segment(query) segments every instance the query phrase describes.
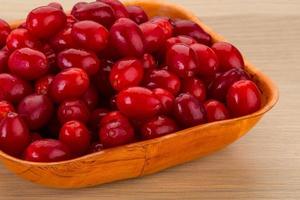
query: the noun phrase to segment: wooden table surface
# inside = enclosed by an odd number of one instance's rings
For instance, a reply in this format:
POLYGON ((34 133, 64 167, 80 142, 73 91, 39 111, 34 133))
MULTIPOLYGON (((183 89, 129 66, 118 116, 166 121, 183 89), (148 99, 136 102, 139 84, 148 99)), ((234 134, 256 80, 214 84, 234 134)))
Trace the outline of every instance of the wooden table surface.
MULTIPOLYGON (((218 32, 222 34, 242 50, 245 56, 276 82, 280 91, 280 100, 276 107, 247 135, 234 144, 219 152, 206 158, 194 161, 162 172, 157 174, 138 179, 123 181, 91 188, 72 190, 59 190, 44 188, 20 179, 1 166, 0 171, 0 199, 10 200, 14 199, 31 200, 54 199, 139 199, 273 199, 300 199, 300 70, 300 0, 294 0, 183 0, 172 0, 172 2, 179 2, 193 11, 205 22, 218 32)), ((28 1, 12 0, 0 0, 0 17, 9 20, 24 18, 26 13, 33 7, 49 2, 45 0, 32 0, 28 1)), ((60 0, 69 9, 76 0, 60 0)))

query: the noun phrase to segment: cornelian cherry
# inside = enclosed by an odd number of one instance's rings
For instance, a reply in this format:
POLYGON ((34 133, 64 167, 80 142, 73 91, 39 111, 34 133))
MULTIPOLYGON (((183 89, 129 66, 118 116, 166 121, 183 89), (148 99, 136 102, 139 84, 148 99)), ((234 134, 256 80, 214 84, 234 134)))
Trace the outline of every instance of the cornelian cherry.
POLYGON ((110 82, 114 89, 118 91, 129 88, 129 87, 138 86, 143 78, 144 72, 144 70, 142 64, 139 60, 130 58, 128 59, 124 59, 120 60, 114 64, 110 73, 110 82))
POLYGON ((118 0, 98 0, 96 1, 101 2, 110 6, 114 10, 115 16, 117 19, 120 18, 128 18, 129 16, 129 15, 125 7, 122 2, 121 2, 118 0))
POLYGON ((74 98, 78 98, 81 96, 86 92, 89 87, 89 80, 88 76, 82 69, 78 68, 69 68, 57 74, 51 84, 50 89, 50 95, 55 101, 60 102, 61 102, 65 100, 74 98))
POLYGON ((28 161, 37 162, 55 162, 67 160, 71 158, 72 158, 69 148, 64 144, 61 142, 57 140, 51 139, 42 139, 33 142, 28 146, 25 152, 24 159, 28 161))
POLYGON ((143 9, 139 6, 127 6, 126 9, 129 15, 129 18, 138 24, 141 24, 147 21, 148 21, 148 16, 143 9))
POLYGON ((182 86, 182 91, 186 93, 188 93, 192 95, 197 98, 198 101, 204 102, 204 101, 206 98, 206 88, 204 84, 200 79, 194 78, 188 78, 184 80, 183 79, 182 86))
POLYGON ((38 38, 47 39, 52 36, 56 34, 62 29, 63 29, 66 24, 66 20, 67 18, 65 13, 60 9, 56 8, 52 6, 43 6, 35 9, 30 12, 27 17, 26 22, 26 26, 30 32, 38 38))
POLYGON ((159 116, 149 120, 141 126, 141 132, 143 139, 151 139, 163 136, 177 131, 178 129, 176 123, 170 118, 163 116, 159 116))
POLYGON ((14 112, 15 110, 13 106, 13 105, 6 101, 0 101, 0 122, 6 117, 9 112, 14 112))
POLYGON ((34 94, 26 97, 19 103, 18 108, 18 113, 24 118, 28 125, 30 129, 35 130, 41 128, 47 124, 50 120, 52 116, 54 109, 52 101, 46 96, 44 95, 40 95, 34 94))
POLYGON ((211 122, 224 120, 229 119, 229 112, 227 108, 226 108, 224 104, 216 100, 209 100, 204 103, 204 104, 207 115, 208 122, 211 122))
POLYGON ((81 100, 68 100, 70 101, 65 101, 61 104, 59 106, 57 113, 58 118, 61 124, 63 124, 66 122, 73 120, 81 121, 81 122, 85 123, 89 120, 90 114, 90 112, 88 108, 85 103, 81 100))
POLYGON ((227 95, 227 105, 231 113, 236 117, 237 117, 250 114, 260 109, 261 105, 261 96, 260 92, 258 88, 254 82, 249 80, 240 80, 232 85, 229 89, 227 95))
POLYGON ((93 51, 98 52, 103 49, 105 48, 108 43, 108 36, 109 36, 108 32, 106 28, 100 24, 93 21, 87 21, 89 20, 85 21, 76 22, 73 26, 71 33, 73 38, 78 45, 84 49, 93 51))
POLYGON ((64 124, 61 129, 59 135, 59 140, 68 146, 72 153, 72 154, 77 155, 82 155, 86 153, 89 149, 89 148, 91 141, 91 135, 88 130, 84 124, 78 121, 72 120, 74 121, 69 121, 64 124))
POLYGON ((144 36, 144 40, 145 48, 146 52, 152 53, 158 51, 164 44, 167 38, 166 37, 162 28, 157 24, 149 22, 146 22, 139 25, 139 26, 142 31, 144 36))
POLYGON ((78 46, 73 38, 71 32, 72 34, 72 28, 70 27, 66 27, 68 28, 64 29, 57 34, 55 36, 51 38, 49 42, 52 48, 53 48, 57 51, 61 51, 64 50, 71 48, 75 48, 78 46))
POLYGON ((16 156, 20 156, 30 142, 30 136, 28 128, 25 123, 19 115, 13 112, 11 112, 7 114, 7 116, 1 121, 0 126, 0 149, 4 152, 10 154, 8 155, 16 156))
POLYGON ((57 57, 57 62, 58 66, 62 69, 73 68, 81 68, 89 75, 94 75, 99 71, 100 65, 100 61, 94 53, 85 51, 83 50, 72 49, 68 49, 59 53, 57 57))
POLYGON ((202 103, 198 101, 195 97, 190 94, 186 93, 182 93, 175 99, 173 113, 174 111, 174 115, 179 123, 183 126, 186 127, 190 127, 205 123, 207 121, 206 116, 206 112, 204 107, 202 103))
POLYGON ((175 98, 173 94, 167 90, 160 88, 157 88, 153 89, 153 91, 154 94, 161 103, 162 107, 161 109, 161 113, 168 113, 172 110, 175 98))
POLYGON ((155 17, 150 20, 150 22, 156 24, 163 30, 164 34, 165 35, 163 35, 165 39, 167 39, 171 37, 172 37, 174 29, 172 23, 173 23, 171 19, 169 17, 161 16, 157 16, 159 17, 155 17))
POLYGON ((8 66, 11 72, 14 74, 18 75, 18 76, 27 80, 32 80, 40 78, 46 74, 48 72, 49 68, 48 62, 46 56, 42 52, 28 48, 21 48, 23 49, 18 49, 13 52, 10 56, 8 62, 8 66))
POLYGON ((151 90, 141 87, 132 87, 127 89, 120 92, 117 96, 117 101, 116 99, 118 109, 127 116, 131 118, 137 119, 141 119, 150 118, 156 115, 160 110, 162 105, 158 99, 151 90))

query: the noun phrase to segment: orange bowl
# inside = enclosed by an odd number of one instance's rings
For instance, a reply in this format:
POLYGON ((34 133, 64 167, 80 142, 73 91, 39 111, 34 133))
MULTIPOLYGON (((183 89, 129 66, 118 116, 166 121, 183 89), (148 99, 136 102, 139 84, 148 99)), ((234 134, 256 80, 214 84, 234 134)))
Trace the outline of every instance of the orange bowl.
MULTIPOLYGON (((22 160, 9 156, 0 150, 0 159, 6 167, 15 173, 19 176, 38 184, 58 188, 76 188, 92 186, 119 180, 138 177, 154 173, 176 165, 184 163, 204 156, 219 150, 232 143, 245 134, 261 119, 261 117, 275 105, 278 99, 278 93, 277 89, 269 78, 259 71, 252 65, 246 61, 246 70, 253 75, 254 80, 262 91, 263 104, 260 110, 252 114, 238 118, 201 125, 187 129, 159 138, 135 143, 105 150, 71 160, 53 163, 35 163, 22 160)), ((169 3, 153 1, 133 1, 124 3, 128 5, 138 5, 144 8, 150 17, 156 15, 187 19, 191 20, 197 23, 207 31, 213 38, 214 42, 221 41, 225 41, 225 39, 214 32, 189 11, 179 6, 169 3)), ((14 27, 18 26, 20 22, 10 24, 14 27)))

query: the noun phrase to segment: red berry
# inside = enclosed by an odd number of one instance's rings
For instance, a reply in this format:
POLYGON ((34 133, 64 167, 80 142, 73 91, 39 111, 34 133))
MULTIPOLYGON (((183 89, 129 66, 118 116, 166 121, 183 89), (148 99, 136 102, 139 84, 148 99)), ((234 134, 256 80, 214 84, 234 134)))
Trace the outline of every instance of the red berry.
POLYGON ((173 94, 173 95, 177 95, 180 89, 181 85, 180 79, 177 76, 177 75, 169 71, 161 69, 155 69, 157 70, 153 70, 145 75, 144 81, 144 85, 148 88, 152 89, 157 88, 162 88, 167 90, 173 94))
POLYGON ((157 24, 149 22, 145 22, 145 23, 139 25, 139 26, 143 33, 144 37, 144 43, 146 52, 152 53, 158 51, 164 44, 166 40, 163 29, 157 24))
POLYGON ((212 48, 216 54, 219 60, 220 64, 220 69, 223 71, 227 71, 233 68, 244 68, 244 61, 242 56, 238 49, 231 44, 224 42, 220 42, 213 44, 212 48))
POLYGON ((168 113, 172 110, 174 103, 175 98, 173 94, 170 92, 164 89, 160 88, 153 89, 153 91, 154 94, 161 103, 162 107, 162 109, 161 109, 163 114, 168 113))
POLYGON ((157 63, 154 57, 150 54, 146 54, 148 53, 144 54, 142 58, 141 59, 141 60, 144 70, 150 71, 156 68, 157 68, 157 63))
POLYGON ((26 47, 34 49, 38 49, 41 47, 41 43, 26 29, 22 28, 19 28, 14 30, 8 35, 6 44, 8 49, 11 51, 13 51, 17 49, 24 48, 26 47))
POLYGON ((47 75, 39 79, 35 82, 35 93, 41 95, 47 95, 49 92, 50 86, 54 78, 54 75, 47 75))
POLYGON ((63 10, 63 8, 61 4, 57 2, 51 2, 53 3, 49 3, 48 6, 53 7, 58 9, 63 10))
POLYGON ((99 109, 95 109, 92 113, 90 117, 89 124, 92 130, 94 131, 98 130, 100 126, 100 122, 104 116, 106 116, 109 112, 109 110, 105 108, 97 108, 99 109))
POLYGON ((225 120, 230 118, 229 113, 227 109, 224 104, 216 100, 210 100, 204 103, 204 104, 207 115, 208 122, 211 122, 225 120))
POLYGON ((57 51, 60 51, 71 48, 76 48, 77 46, 77 45, 73 38, 71 33, 72 29, 73 28, 69 27, 60 32, 50 39, 50 43, 52 48, 53 48, 57 51))
POLYGON ((130 56, 139 57, 143 55, 144 51, 144 39, 143 34, 141 30, 137 24, 131 20, 127 18, 119 18, 114 24, 111 28, 110 31, 110 40, 113 47, 117 50, 120 55, 125 56, 123 57, 130 56))
POLYGON ((89 80, 88 76, 82 69, 78 68, 68 68, 55 76, 53 81, 50 87, 50 93, 52 98, 58 102, 60 102, 64 100, 81 97, 87 90, 89 87, 89 80))
POLYGON ((161 108, 161 104, 152 91, 148 89, 141 87, 133 87, 122 91, 118 94, 117 99, 117 106, 122 113, 131 118, 139 119, 150 118, 154 116, 159 112, 161 108))
POLYGON ((57 62, 58 66, 62 69, 71 68, 75 67, 76 68, 81 68, 89 75, 94 75, 99 71, 100 65, 100 61, 94 53, 89 52, 82 50, 73 49, 69 49, 59 53, 57 57, 57 62))
POLYGON ((139 6, 127 6, 126 9, 129 15, 129 18, 138 24, 144 23, 144 22, 148 21, 148 16, 144 10, 139 6))
POLYGON ((69 121, 65 123, 62 127, 60 131, 59 138, 59 140, 68 146, 72 153, 72 154, 77 155, 82 155, 86 153, 89 149, 90 144, 91 140, 91 136, 88 130, 85 126, 85 125, 78 121, 72 120, 74 121, 69 121))
POLYGON ((0 20, 0 47, 1 49, 4 45, 5 47, 7 37, 11 31, 11 29, 8 23, 1 19, 0 20))
POLYGON ((233 115, 237 117, 250 114, 260 109, 261 105, 261 94, 258 88, 255 83, 249 80, 240 80, 232 85, 229 89, 227 95, 227 104, 229 109, 233 115))
POLYGON ((80 46, 85 49, 97 52, 105 48, 108 42, 108 33, 107 29, 100 24, 92 21, 81 21, 74 24, 72 30, 71 34, 74 39, 78 44, 80 46))
POLYGON ((203 76, 211 76, 217 73, 217 72, 219 68, 219 63, 218 58, 214 51, 206 45, 200 44, 196 43, 198 44, 192 44, 191 47, 195 52, 197 56, 198 60, 198 66, 199 74, 203 76))
POLYGON ((9 112, 13 112, 15 111, 13 105, 6 101, 0 101, 0 122, 6 117, 9 112))
POLYGON ((1 74, 0 75, 0 101, 4 100, 7 101, 15 103, 17 103, 32 92, 32 89, 28 82, 25 81, 15 76, 10 74, 3 73, 1 74))
POLYGON ((42 140, 43 138, 40 134, 35 132, 36 133, 31 133, 31 142, 34 142, 38 140, 42 140))
POLYGON ((8 64, 10 71, 18 76, 27 80, 32 80, 40 78, 48 72, 49 68, 48 62, 46 57, 42 52, 27 48, 24 48, 16 50, 10 55, 8 62, 8 64))
POLYGON ((73 8, 71 13, 74 17, 80 21, 87 20, 95 21, 96 22, 106 27, 106 28, 110 28, 113 23, 114 23, 116 19, 114 10, 113 9, 110 5, 104 3, 98 2, 94 2, 88 3, 84 2, 80 2, 76 4, 75 4, 73 8))
POLYGON ((206 112, 204 107, 202 103, 198 101, 195 97, 191 95, 186 93, 182 93, 175 99, 174 108, 174 114, 178 122, 182 124, 185 127, 190 127, 205 123, 206 121, 206 112))
POLYGON ((81 121, 81 122, 85 123, 89 120, 90 114, 90 112, 88 108, 85 103, 81 100, 69 100, 71 101, 66 101, 59 105, 59 107, 57 113, 58 118, 61 124, 63 124, 66 122, 73 120, 81 121))
POLYGON ((115 15, 117 19, 120 18, 128 18, 129 16, 129 15, 125 7, 122 2, 121 2, 118 0, 98 0, 96 1, 101 2, 110 6, 111 6, 114 11, 115 15))
POLYGON ((192 95, 198 99, 196 100, 203 102, 206 98, 206 88, 204 84, 200 79, 192 78, 186 78, 182 83, 182 91, 186 93, 188 93, 192 95))
POLYGON ((171 37, 172 37, 173 33, 173 26, 171 22, 171 19, 167 17, 163 17, 159 16, 160 17, 155 17, 150 20, 150 22, 156 24, 161 27, 162 31, 163 29, 165 39, 167 39, 171 37))
POLYGON ((103 144, 99 143, 100 142, 96 142, 94 143, 90 146, 89 153, 94 153, 102 151, 104 149, 103 144))
POLYGON ((122 145, 130 143, 134 141, 135 139, 134 130, 127 118, 118 112, 114 112, 113 114, 109 114, 104 117, 101 121, 101 127, 99 131, 99 137, 101 142, 105 148, 108 148, 122 145))
POLYGON ((212 42, 212 37, 207 33, 197 24, 196 23, 189 20, 176 20, 174 23, 174 33, 176 36, 180 35, 184 35, 192 37, 200 43, 203 44, 210 46, 212 42))
POLYGON ((191 47, 184 44, 176 44, 167 50, 166 59, 166 63, 169 67, 171 71, 175 72, 178 76, 183 77, 189 77, 193 76, 199 71, 198 66, 197 60, 197 56, 196 54, 191 47))
POLYGON ((25 152, 24 159, 28 161, 39 162, 57 162, 67 160, 71 158, 71 154, 69 149, 66 145, 61 142, 57 140, 51 139, 41 139, 43 140, 38 140, 30 144, 27 148, 25 152))
POLYGON ((243 80, 250 79, 249 75, 243 70, 239 68, 234 68, 220 75, 210 84, 209 89, 210 96, 214 99, 224 102, 226 98, 227 92, 231 85, 236 82, 240 80, 243 80))
POLYGON ((98 106, 99 102, 99 96, 97 90, 92 86, 90 86, 87 91, 83 94, 82 99, 91 111, 92 110, 93 110, 98 106))
POLYGON ((50 120, 52 116, 54 108, 53 109, 53 104, 49 98, 47 96, 43 95, 38 95, 34 94, 26 97, 19 103, 18 108, 18 113, 24 118, 28 125, 30 129, 35 130, 41 128, 47 124, 50 120))
POLYGON ((123 59, 119 61, 114 64, 110 73, 110 82, 114 89, 120 91, 127 88, 135 86, 138 86, 143 78, 144 72, 142 64, 139 60, 135 59, 129 59, 131 58, 127 59, 123 59))
POLYGON ((180 44, 185 44, 189 46, 193 44, 196 44, 197 42, 196 40, 191 37, 183 35, 179 35, 179 36, 168 38, 170 39, 166 40, 165 46, 165 50, 167 50, 173 46, 175 44, 182 43, 180 44))
POLYGON ((150 120, 143 124, 141 128, 141 132, 143 139, 151 139, 163 136, 177 131, 178 129, 176 123, 171 119, 167 117, 163 116, 159 116, 150 120))
POLYGON ((63 29, 66 23, 66 18, 67 18, 64 12, 60 9, 54 8, 56 7, 47 6, 43 6, 33 10, 28 14, 26 22, 26 26, 31 33, 37 37, 40 38, 46 39, 56 34, 61 30, 63 29))
POLYGON ((9 55, 9 52, 6 50, 0 50, 0 73, 3 73, 7 71, 7 67, 9 55))
POLYGON ((10 155, 15 156, 20 156, 30 142, 30 136, 29 131, 26 125, 22 119, 18 114, 11 112, 7 114, 7 116, 1 121, 0 126, 0 149, 4 152, 10 155))

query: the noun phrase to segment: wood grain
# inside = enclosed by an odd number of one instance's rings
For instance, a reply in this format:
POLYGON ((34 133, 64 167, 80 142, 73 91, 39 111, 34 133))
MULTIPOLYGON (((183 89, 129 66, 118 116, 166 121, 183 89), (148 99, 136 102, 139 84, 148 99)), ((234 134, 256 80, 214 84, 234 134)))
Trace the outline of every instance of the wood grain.
MULTIPOLYGON (((300 14, 295 11, 300 11, 300 1, 294 1, 274 0, 255 1, 221 0, 202 1, 182 1, 185 6, 194 11, 208 24, 238 46, 248 58, 263 71, 274 79, 279 86, 281 93, 281 99, 278 106, 249 135, 220 153, 145 178, 119 182, 98 187, 79 190, 65 191, 42 188, 19 179, 13 176, 6 170, 1 168, 0 175, 0 199, 16 199, 20 195, 25 199, 98 199, 102 198, 111 199, 225 199, 299 199, 300 179, 300 165, 299 108, 299 93, 300 85, 299 81, 300 71, 299 65, 300 41, 300 14)), ((1 1, 0 17, 10 19, 22 18, 27 9, 38 1, 22 2, 15 0, 1 1), (9 10, 10 15, 1 16, 9 10)), ((75 1, 65 1, 69 5, 75 1)))

